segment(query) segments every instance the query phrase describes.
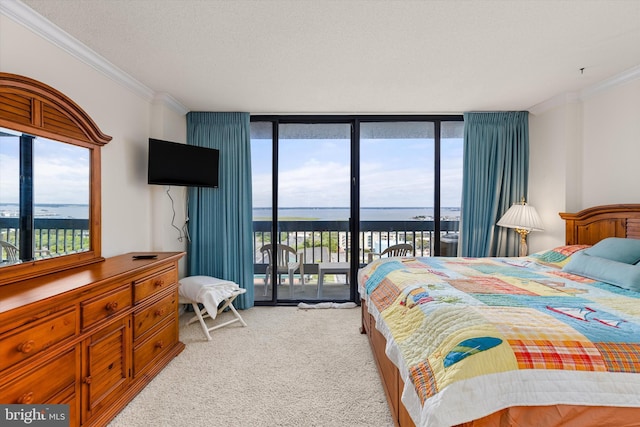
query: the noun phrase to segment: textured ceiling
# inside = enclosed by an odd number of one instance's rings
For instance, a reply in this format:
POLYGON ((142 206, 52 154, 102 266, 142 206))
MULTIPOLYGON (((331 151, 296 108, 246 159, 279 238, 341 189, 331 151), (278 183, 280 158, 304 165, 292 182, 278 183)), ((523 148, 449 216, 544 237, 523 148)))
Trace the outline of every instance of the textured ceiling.
POLYGON ((566 92, 576 92, 640 65, 640 0, 419 1, 395 0, 290 0, 23 0, 24 3, 155 92, 169 94, 192 111, 246 111, 255 113, 455 113, 474 110, 523 110, 566 92))

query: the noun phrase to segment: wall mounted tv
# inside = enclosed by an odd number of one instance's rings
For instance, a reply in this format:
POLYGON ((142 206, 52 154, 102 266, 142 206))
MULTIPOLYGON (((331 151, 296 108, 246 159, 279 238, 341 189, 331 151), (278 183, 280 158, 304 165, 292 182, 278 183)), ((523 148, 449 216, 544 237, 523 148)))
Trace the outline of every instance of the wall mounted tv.
POLYGON ((218 187, 219 150, 149 138, 148 173, 148 183, 152 184, 181 186, 218 187))

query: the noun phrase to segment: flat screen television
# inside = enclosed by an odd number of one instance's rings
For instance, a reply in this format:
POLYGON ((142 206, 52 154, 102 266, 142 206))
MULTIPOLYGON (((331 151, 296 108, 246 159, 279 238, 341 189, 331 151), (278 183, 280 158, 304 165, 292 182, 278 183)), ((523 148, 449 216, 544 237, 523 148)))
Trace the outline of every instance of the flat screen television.
POLYGON ((219 150, 210 148, 189 145, 149 138, 148 173, 148 184, 207 187, 218 188, 219 150))

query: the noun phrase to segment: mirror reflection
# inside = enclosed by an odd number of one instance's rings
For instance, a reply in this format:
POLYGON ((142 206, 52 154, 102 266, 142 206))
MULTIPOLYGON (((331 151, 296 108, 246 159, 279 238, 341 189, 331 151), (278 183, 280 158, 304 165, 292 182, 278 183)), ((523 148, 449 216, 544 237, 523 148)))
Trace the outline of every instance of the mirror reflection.
POLYGON ((36 137, 0 127, 0 266, 76 253, 90 250, 89 208, 90 196, 90 149, 41 137, 36 137))

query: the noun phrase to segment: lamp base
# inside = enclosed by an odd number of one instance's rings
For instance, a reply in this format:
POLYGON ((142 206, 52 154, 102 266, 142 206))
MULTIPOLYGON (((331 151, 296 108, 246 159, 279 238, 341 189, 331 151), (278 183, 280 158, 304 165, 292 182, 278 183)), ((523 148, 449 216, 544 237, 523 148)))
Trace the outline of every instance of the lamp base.
POLYGON ((516 228, 515 231, 520 235, 520 239, 519 256, 522 257, 527 256, 528 249, 527 242, 527 236, 530 232, 528 230, 516 228))

